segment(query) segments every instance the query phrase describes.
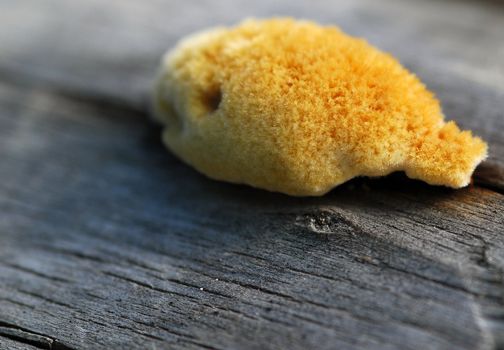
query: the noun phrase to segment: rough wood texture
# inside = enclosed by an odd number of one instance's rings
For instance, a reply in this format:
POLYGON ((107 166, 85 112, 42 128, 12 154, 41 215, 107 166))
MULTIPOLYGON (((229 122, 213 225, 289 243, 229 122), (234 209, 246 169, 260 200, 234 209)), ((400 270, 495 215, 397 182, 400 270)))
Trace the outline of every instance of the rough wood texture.
POLYGON ((504 349, 504 148, 503 135, 504 59, 504 8, 489 3, 435 2, 358 1, 352 4, 251 1, 196 2, 126 1, 5 1, 0 1, 0 235, 0 349, 199 348, 210 349, 265 348, 478 349, 504 349), (233 22, 247 15, 291 14, 339 24, 352 33, 368 37, 373 43, 396 54, 439 94, 447 115, 491 141, 491 159, 479 170, 476 185, 457 191, 424 185, 398 174, 379 180, 357 179, 321 198, 300 199, 208 180, 169 155, 159 143, 159 131, 147 122, 144 104, 149 82, 160 54, 180 36, 208 25, 233 22))

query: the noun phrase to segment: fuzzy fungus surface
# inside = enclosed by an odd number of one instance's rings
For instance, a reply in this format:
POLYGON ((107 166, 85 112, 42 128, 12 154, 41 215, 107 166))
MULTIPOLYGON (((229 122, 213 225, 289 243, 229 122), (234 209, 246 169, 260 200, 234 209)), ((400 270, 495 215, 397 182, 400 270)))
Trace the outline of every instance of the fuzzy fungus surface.
POLYGON ((338 185, 356 176, 383 176, 396 171, 404 171, 410 178, 419 179, 431 184, 459 188, 467 185, 476 166, 486 157, 487 146, 481 139, 473 136, 470 131, 461 131, 453 121, 445 122, 439 103, 435 97, 415 75, 409 72, 392 56, 376 49, 364 40, 352 37, 333 26, 323 27, 311 22, 280 18, 267 20, 247 20, 232 28, 214 28, 188 37, 167 53, 163 59, 154 90, 154 117, 164 124, 163 141, 170 150, 187 163, 211 178, 248 185, 297 196, 311 196, 322 195, 338 185))

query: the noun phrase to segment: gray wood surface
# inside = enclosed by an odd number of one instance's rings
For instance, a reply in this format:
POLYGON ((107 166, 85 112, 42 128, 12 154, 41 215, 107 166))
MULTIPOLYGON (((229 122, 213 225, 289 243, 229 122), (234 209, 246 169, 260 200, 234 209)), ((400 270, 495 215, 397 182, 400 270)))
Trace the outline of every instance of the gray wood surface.
POLYGON ((504 349, 504 64, 504 6, 492 2, 372 1, 341 2, 261 1, 129 1, 1 0, 0 5, 0 263, 0 349, 305 349, 309 348, 332 349, 504 349), (458 191, 429 186, 397 174, 381 179, 356 179, 319 198, 293 198, 245 187, 211 181, 175 159, 160 145, 158 129, 147 121, 146 102, 149 84, 161 53, 183 35, 207 26, 232 23, 249 16, 291 15, 337 24, 399 57, 438 94, 448 118, 474 130, 491 144, 490 159, 478 169, 473 186, 458 191))

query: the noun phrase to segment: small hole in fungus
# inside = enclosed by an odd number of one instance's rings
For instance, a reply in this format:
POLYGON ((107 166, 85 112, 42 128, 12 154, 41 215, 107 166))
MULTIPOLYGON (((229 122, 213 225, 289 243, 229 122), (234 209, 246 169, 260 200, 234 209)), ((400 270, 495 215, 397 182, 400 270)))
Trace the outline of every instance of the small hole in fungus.
POLYGON ((202 95, 202 101, 204 105, 209 114, 214 112, 219 108, 222 98, 222 93, 219 87, 216 87, 216 88, 206 92, 202 95))

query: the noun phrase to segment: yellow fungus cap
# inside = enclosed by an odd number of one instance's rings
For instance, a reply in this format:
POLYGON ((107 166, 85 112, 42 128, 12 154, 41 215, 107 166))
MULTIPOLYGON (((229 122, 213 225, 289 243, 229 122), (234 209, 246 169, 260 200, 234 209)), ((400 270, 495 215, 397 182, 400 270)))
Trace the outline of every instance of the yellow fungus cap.
POLYGON ((338 185, 356 176, 383 176, 395 171, 405 171, 407 176, 433 184, 456 188, 466 186, 475 168, 486 156, 487 146, 481 139, 472 136, 470 131, 460 131, 454 122, 445 123, 439 102, 417 77, 406 70, 391 55, 381 52, 363 40, 349 36, 334 26, 323 27, 311 22, 288 19, 247 20, 232 28, 214 28, 189 37, 181 42, 164 57, 154 91, 154 115, 165 125, 163 139, 168 148, 183 160, 211 178, 244 184, 297 196, 322 195, 338 185))

